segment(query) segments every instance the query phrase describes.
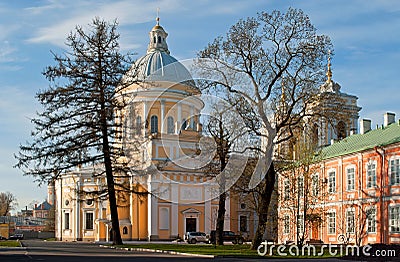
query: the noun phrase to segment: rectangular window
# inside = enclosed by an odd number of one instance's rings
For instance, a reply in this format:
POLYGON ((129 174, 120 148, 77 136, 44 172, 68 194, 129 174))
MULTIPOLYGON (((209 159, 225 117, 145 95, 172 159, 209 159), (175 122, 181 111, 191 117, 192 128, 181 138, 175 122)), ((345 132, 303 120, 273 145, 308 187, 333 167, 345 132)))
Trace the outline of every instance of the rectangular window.
POLYGON ((394 160, 390 160, 389 163, 390 177, 391 185, 399 185, 400 183, 400 159, 392 159, 394 160))
POLYGON ((289 215, 285 215, 284 218, 284 234, 289 234, 290 232, 290 217, 289 215))
POLYGON ((289 200, 290 198, 290 183, 288 179, 287 179, 285 180, 284 181, 284 200, 289 200))
POLYGON ((333 193, 336 192, 336 176, 335 171, 332 171, 328 173, 328 191, 329 193, 333 193))
POLYGON ((393 233, 400 233, 400 206, 395 206, 397 207, 390 207, 389 210, 389 220, 390 232, 393 233))
POLYGON ((312 176, 312 194, 313 196, 317 196, 318 195, 319 185, 319 178, 317 174, 316 174, 312 176))
POLYGON ((348 210, 346 213, 346 232, 349 233, 354 233, 355 230, 354 225, 355 215, 353 210, 348 210))
POLYGON ((328 215, 328 234, 335 234, 336 232, 336 213, 334 212, 329 212, 328 215))
POLYGON ((70 229, 70 215, 69 213, 65 213, 64 216, 64 229, 70 229))
POLYGON ((304 195, 304 177, 298 177, 298 192, 301 197, 304 195))
POLYGON ((355 169, 353 168, 349 168, 345 171, 347 171, 347 190, 350 191, 355 189, 355 169))
POLYGON ((299 234, 303 234, 304 232, 304 216, 303 214, 299 214, 298 217, 297 224, 298 232, 299 234))
POLYGON ((367 221, 367 233, 376 233, 376 210, 375 208, 371 208, 366 211, 367 221))
POLYGON ((241 232, 246 232, 248 231, 247 224, 247 216, 243 216, 243 215, 239 217, 240 231, 241 232))
POLYGON ((94 214, 91 212, 86 212, 85 215, 85 229, 88 230, 93 230, 94 214))
POLYGON ((375 163, 369 163, 367 166, 367 188, 376 187, 376 167, 375 163))

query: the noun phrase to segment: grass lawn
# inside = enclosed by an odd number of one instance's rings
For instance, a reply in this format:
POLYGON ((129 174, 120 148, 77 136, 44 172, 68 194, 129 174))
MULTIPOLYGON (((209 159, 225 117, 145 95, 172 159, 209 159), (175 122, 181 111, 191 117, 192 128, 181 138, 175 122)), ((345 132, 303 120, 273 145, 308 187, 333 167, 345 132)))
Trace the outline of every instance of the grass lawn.
MULTIPOLYGON (((226 245, 222 246, 206 245, 194 244, 196 245, 184 244, 157 244, 148 243, 144 244, 127 244, 119 246, 125 248, 140 248, 160 250, 180 252, 184 253, 201 254, 219 256, 231 256, 252 257, 256 257, 260 258, 256 250, 251 250, 249 245, 226 245)), ((276 258, 319 258, 340 257, 339 252, 336 253, 339 255, 333 256, 329 254, 328 250, 324 250, 323 255, 319 256, 291 256, 288 251, 288 249, 286 249, 287 256, 279 256, 274 248, 273 256, 265 256, 276 258)), ((320 252, 320 248, 317 248, 317 254, 321 253, 320 252)))
POLYGON ((7 240, 3 241, 0 241, 0 247, 20 247, 20 242, 16 240, 7 240))

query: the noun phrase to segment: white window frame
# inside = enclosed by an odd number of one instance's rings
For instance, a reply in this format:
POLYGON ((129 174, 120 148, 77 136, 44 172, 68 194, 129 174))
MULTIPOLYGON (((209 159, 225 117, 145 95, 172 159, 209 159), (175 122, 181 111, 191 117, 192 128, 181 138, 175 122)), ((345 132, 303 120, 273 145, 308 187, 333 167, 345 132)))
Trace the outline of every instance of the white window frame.
POLYGON ((303 176, 299 176, 297 180, 298 193, 300 196, 301 197, 305 196, 304 195, 304 178, 303 176))
POLYGON ((373 188, 377 186, 376 168, 377 166, 376 161, 369 161, 366 166, 366 187, 369 188, 373 188))
POLYGON ((152 115, 150 119, 150 131, 152 134, 157 133, 158 133, 158 116, 156 115, 152 115))
POLYGON ((372 208, 367 209, 367 233, 376 233, 376 208, 374 207, 370 207, 372 208))
POLYGON ((319 174, 317 173, 312 175, 312 195, 314 196, 318 196, 319 186, 319 174))
POLYGON ((346 212, 346 232, 352 234, 356 233, 355 232, 355 210, 353 209, 347 209, 346 212))
POLYGON ((334 169, 328 171, 328 192, 331 193, 336 193, 336 170, 334 169))
POLYGON ((300 234, 304 234, 304 226, 305 228, 304 221, 304 215, 302 211, 300 212, 302 213, 298 214, 297 219, 297 233, 300 234))
POLYGON ((392 158, 390 159, 389 160, 389 172, 390 184, 393 185, 400 185, 400 158, 392 158))
POLYGON ((327 232, 329 235, 336 234, 336 212, 334 211, 330 211, 330 213, 329 211, 327 215, 328 217, 328 223, 327 232), (330 220, 333 218, 333 221, 330 220))
POLYGON ((65 212, 64 215, 64 228, 65 230, 69 230, 71 229, 71 225, 70 223, 71 217, 70 212, 65 212), (65 218, 68 216, 68 219, 65 218), (68 228, 67 226, 68 224, 68 228))
POLYGON ((282 233, 286 234, 290 234, 290 215, 285 215, 284 218, 284 232, 282 233))
POLYGON ((346 187, 347 191, 351 191, 355 190, 355 170, 356 170, 354 166, 350 166, 346 168, 346 187), (349 171, 352 170, 352 172, 349 171))
POLYGON ((285 179, 283 182, 284 186, 284 200, 289 200, 290 198, 290 183, 289 179, 285 179))
POLYGON ((389 206, 389 232, 392 233, 400 233, 400 205, 396 205, 398 206, 389 206))
POLYGON ((94 226, 95 216, 94 211, 90 210, 92 211, 85 211, 84 214, 84 226, 85 230, 94 230, 94 226), (91 214, 92 216, 92 222, 90 226, 91 228, 88 227, 89 223, 88 225, 88 215, 91 214))

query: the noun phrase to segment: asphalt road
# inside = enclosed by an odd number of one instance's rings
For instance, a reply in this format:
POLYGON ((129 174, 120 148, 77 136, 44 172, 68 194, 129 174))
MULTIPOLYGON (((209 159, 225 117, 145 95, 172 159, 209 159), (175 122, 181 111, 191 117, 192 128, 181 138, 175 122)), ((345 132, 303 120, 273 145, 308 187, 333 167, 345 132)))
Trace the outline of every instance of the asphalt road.
MULTIPOLYGON (((251 262, 260 261, 277 261, 281 262, 288 261, 297 261, 300 259, 268 259, 261 257, 258 259, 250 258, 246 259, 240 258, 206 258, 167 254, 147 252, 137 252, 104 248, 100 247, 96 244, 84 242, 57 242, 55 241, 47 242, 39 240, 22 240, 24 248, 0 248, 0 262, 27 261, 45 261, 68 262, 98 262, 105 261, 109 262, 142 261, 189 261, 193 262, 202 261, 247 261, 251 262)), ((331 262, 336 261, 344 261, 337 259, 313 259, 312 262, 327 261, 331 262)))
POLYGON ((22 242, 25 248, 14 249, 10 248, 0 248, 0 261, 45 261, 68 262, 90 262, 94 261, 98 262, 105 261, 109 262, 114 261, 120 262, 131 261, 186 261, 190 260, 203 261, 207 260, 210 261, 210 259, 200 258, 196 258, 185 256, 164 254, 145 252, 136 252, 110 249, 102 248, 97 244, 81 242, 48 242, 36 240, 23 240, 22 242))

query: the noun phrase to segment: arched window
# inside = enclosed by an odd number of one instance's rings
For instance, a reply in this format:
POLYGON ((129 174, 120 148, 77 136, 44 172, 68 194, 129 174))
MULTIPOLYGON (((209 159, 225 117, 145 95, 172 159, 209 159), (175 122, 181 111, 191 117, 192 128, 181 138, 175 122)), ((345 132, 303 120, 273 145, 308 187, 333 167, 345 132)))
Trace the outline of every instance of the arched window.
POLYGON ((137 116, 136 119, 135 128, 136 130, 136 134, 139 135, 141 134, 141 129, 142 121, 141 116, 137 116))
POLYGON ((182 124, 181 129, 184 130, 187 128, 187 123, 186 119, 182 119, 182 124))
POLYGON ((153 39, 153 43, 156 43, 156 37, 154 35, 153 39))
POLYGON ((174 132, 174 120, 172 116, 169 116, 167 119, 167 133, 169 134, 173 134, 174 132))
POLYGON ((123 233, 124 235, 128 234, 128 228, 125 226, 123 229, 123 233))
POLYGON ((340 140, 345 138, 346 136, 346 126, 344 122, 343 121, 339 121, 337 125, 337 131, 338 139, 340 140))
POLYGON ((158 117, 156 115, 152 115, 154 116, 151 116, 151 131, 152 135, 154 133, 158 133, 158 117))
POLYGON ((161 36, 158 36, 158 43, 161 43, 161 36))

